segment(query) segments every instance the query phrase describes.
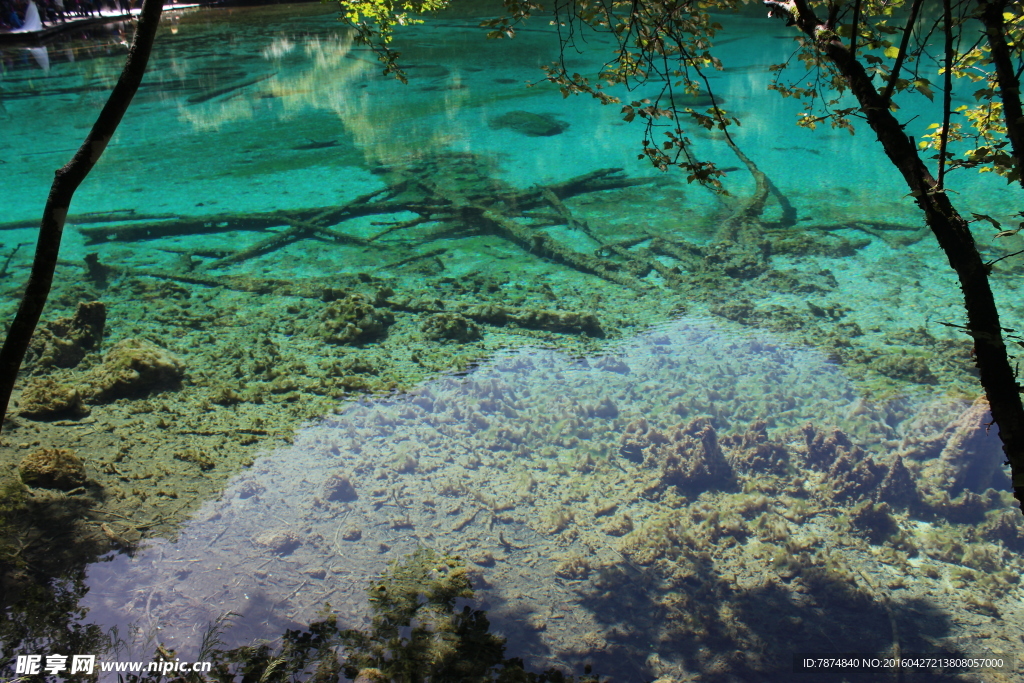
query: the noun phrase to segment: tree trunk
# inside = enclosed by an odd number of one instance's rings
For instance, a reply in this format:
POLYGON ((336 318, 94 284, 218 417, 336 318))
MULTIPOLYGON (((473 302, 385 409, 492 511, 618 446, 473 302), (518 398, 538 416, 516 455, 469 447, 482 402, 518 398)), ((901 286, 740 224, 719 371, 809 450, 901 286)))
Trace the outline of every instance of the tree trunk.
POLYGON ((937 189, 937 183, 920 158, 913 140, 906 135, 860 62, 854 59, 830 27, 819 21, 805 0, 776 1, 764 0, 771 10, 786 14, 801 31, 815 40, 817 47, 836 67, 845 79, 887 155, 903 176, 959 280, 963 293, 968 323, 966 328, 973 339, 981 384, 988 397, 1006 457, 1009 461, 1015 498, 1024 504, 1024 412, 1018 384, 1005 347, 997 308, 988 280, 989 267, 983 262, 967 223, 954 208, 945 192, 937 189))
POLYGON ((1021 155, 1024 151, 1024 111, 1022 111, 1020 84, 1007 40, 1003 13, 1007 3, 1003 0, 992 2, 980 2, 978 16, 985 26, 992 62, 995 67, 1003 110, 1013 167, 1018 175, 1016 179, 1024 188, 1024 172, 1021 155))
POLYGON ((163 5, 163 0, 144 0, 137 28, 121 75, 86 139, 68 164, 56 171, 43 213, 31 274, 19 307, 0 352, 0 431, 3 426, 16 378, 30 341, 40 318, 51 288, 65 222, 74 193, 98 160, 114 134, 141 83, 151 52, 163 5))

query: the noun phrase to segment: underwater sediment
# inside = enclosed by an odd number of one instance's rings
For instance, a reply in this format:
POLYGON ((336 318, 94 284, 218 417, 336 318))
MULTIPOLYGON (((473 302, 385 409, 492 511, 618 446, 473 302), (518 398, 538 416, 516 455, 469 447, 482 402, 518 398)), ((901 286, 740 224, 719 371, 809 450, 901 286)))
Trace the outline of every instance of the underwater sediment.
POLYGON ((429 381, 406 393, 360 401, 298 431, 294 444, 264 456, 188 522, 174 543, 157 540, 89 571, 91 613, 117 623, 147 613, 142 630, 158 628, 165 643, 187 644, 197 629, 230 611, 240 616, 225 635, 229 643, 244 643, 269 624, 271 632, 311 621, 326 602, 342 624, 368 625, 363 591, 391 558, 425 546, 465 557, 478 599, 512 654, 539 668, 586 660, 615 680, 633 675, 622 661, 641 662, 650 676, 680 676, 718 666, 741 676, 786 671, 793 649, 828 650, 828 637, 863 651, 885 651, 897 638, 905 649, 952 647, 975 624, 986 623, 986 648, 1011 647, 1012 603, 1024 537, 1013 520, 992 464, 1000 462, 998 442, 977 419, 970 404, 927 393, 880 401, 866 400, 821 353, 787 346, 768 336, 730 330, 707 320, 683 318, 594 357, 575 357, 536 348, 506 353, 461 375, 429 381), (950 489, 936 472, 948 467, 974 488, 950 489), (842 632, 819 633, 846 618, 842 632), (231 566, 232 583, 224 586, 221 570, 231 566), (124 608, 118 602, 123 595, 139 596, 124 608), (722 661, 722 651, 748 653, 722 661), (777 629, 780 609, 790 628, 777 629), (939 613, 947 623, 925 627, 939 613))

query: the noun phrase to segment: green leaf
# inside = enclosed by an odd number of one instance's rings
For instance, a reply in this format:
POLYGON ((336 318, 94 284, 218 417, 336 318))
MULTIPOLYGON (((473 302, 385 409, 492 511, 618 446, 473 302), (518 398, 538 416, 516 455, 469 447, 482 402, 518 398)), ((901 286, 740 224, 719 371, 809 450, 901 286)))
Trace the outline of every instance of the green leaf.
POLYGON ((899 56, 900 52, 899 48, 895 46, 888 46, 884 51, 884 55, 888 58, 895 59, 899 56))
POLYGON ((1001 231, 1001 224, 996 220, 990 216, 983 214, 972 212, 972 214, 976 220, 983 220, 989 222, 997 231, 1001 231))

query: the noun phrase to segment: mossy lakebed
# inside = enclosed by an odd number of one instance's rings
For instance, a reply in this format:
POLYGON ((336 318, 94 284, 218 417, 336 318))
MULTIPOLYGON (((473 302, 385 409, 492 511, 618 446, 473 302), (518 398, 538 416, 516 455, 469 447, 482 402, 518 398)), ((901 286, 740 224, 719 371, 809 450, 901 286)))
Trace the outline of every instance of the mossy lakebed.
MULTIPOLYGON (((821 611, 856 611, 867 599, 880 619, 893 590, 907 595, 905 619, 913 623, 936 610, 948 616, 943 629, 914 644, 943 648, 983 627, 983 647, 1005 648, 1011 635, 992 625, 1012 611, 1020 525, 1001 496, 997 447, 969 443, 981 424, 951 427, 973 399, 967 345, 918 326, 912 311, 901 324, 865 322, 893 316, 892 301, 840 299, 845 277, 854 277, 864 249, 889 250, 889 245, 853 244, 859 230, 848 235, 781 236, 764 265, 718 245, 711 264, 671 273, 671 286, 653 269, 640 290, 557 261, 529 256, 506 238, 483 234, 445 236, 426 258, 410 258, 406 241, 388 247, 389 268, 367 272, 354 260, 328 277, 300 277, 324 257, 317 242, 302 242, 234 266, 220 278, 167 268, 181 250, 170 237, 131 255, 115 241, 94 244, 87 263, 65 265, 17 402, 18 414, 0 449, 11 470, 37 449, 70 449, 85 461, 89 482, 68 494, 33 488, 24 508, 47 526, 11 529, 11 551, 21 568, 11 587, 88 561, 110 548, 162 548, 159 538, 178 538, 176 553, 202 555, 257 580, 221 596, 213 611, 201 607, 205 582, 166 589, 157 608, 147 601, 145 625, 172 636, 178 611, 198 625, 233 610, 273 629, 312 618, 325 601, 354 622, 366 618, 362 588, 390 557, 424 544, 468 557, 483 597, 507 606, 495 615, 516 652, 540 667, 573 663, 583 650, 613 673, 620 664, 592 653, 628 652, 633 671, 670 675, 718 666, 721 649, 786 649, 814 635, 810 626, 783 644, 763 632, 761 607, 809 591, 821 611), (441 441, 345 425, 360 410, 387 413, 382 423, 453 432, 441 441), (660 617, 632 623, 606 599, 621 594, 660 617), (971 602, 934 599, 936 589, 970 583, 971 602), (351 501, 320 488, 340 477, 357 493, 351 501), (544 380, 529 392, 556 402, 524 409, 517 394, 544 380), (315 425, 328 423, 359 435, 342 444, 315 425), (907 467, 903 489, 888 481, 897 459, 907 467), (161 244, 169 247, 165 264, 133 261, 158 256, 161 244), (965 463, 981 458, 983 472, 964 475, 965 463), (63 540, 59 552, 36 540, 45 535, 63 540), (100 306, 105 312, 101 341, 93 339, 100 306), (275 609, 237 595, 264 594, 275 609), (890 571, 912 572, 913 581, 889 580, 890 571), (453 396, 442 401, 433 396, 437 383, 453 396), (241 504, 246 522, 227 522, 241 504), (793 262, 796 241, 807 252, 793 262)), ((603 242, 621 234, 611 209, 638 191, 627 184, 561 202, 603 242)), ((165 575, 144 550, 139 569, 104 585, 120 595, 165 575)), ((769 657, 729 664, 738 671, 773 671, 783 664, 769 657)), ((855 628, 848 642, 871 650, 886 645, 855 628)), ((906 261, 889 277, 913 277, 923 264, 906 261)), ((141 604, 106 620, 138 619, 141 604)), ((231 638, 259 637, 244 625, 231 638)))
POLYGON ((537 349, 506 353, 461 377, 433 380, 403 395, 359 402, 300 431, 294 444, 264 456, 193 517, 172 545, 160 541, 93 571, 94 591, 84 602, 114 624, 128 618, 145 630, 158 627, 168 643, 187 649, 192 628, 228 612, 246 615, 225 636, 230 644, 312 620, 326 602, 345 624, 367 625, 363 589, 390 559, 424 546, 461 554, 470 562, 472 580, 498 631, 509 638, 509 651, 538 668, 586 661, 619 680, 639 672, 670 676, 722 666, 721 651, 760 652, 729 670, 770 675, 790 666, 783 653, 799 646, 828 648, 818 630, 840 618, 845 628, 829 637, 871 651, 887 649, 895 637, 907 648, 952 648, 978 628, 988 634, 975 647, 1012 649, 1015 579, 1021 535, 1004 496, 966 492, 951 501, 938 483, 937 462, 981 467, 998 463, 998 450, 976 418, 947 422, 969 406, 942 401, 866 404, 820 355, 730 333, 700 320, 665 326, 614 352, 581 358, 537 349), (831 417, 843 430, 806 425, 807 412, 831 417), (767 627, 783 608, 795 627, 783 632, 767 627), (769 406, 792 406, 776 413, 771 429, 755 416, 769 406), (916 415, 894 429, 887 423, 910 406, 916 415), (123 611, 107 611, 123 595, 140 596, 123 611), (226 566, 236 578, 227 588, 218 583, 226 566), (900 625, 893 636, 886 609, 894 610, 900 625), (187 563, 188 581, 173 578, 187 563))
MULTIPOLYGON (((179 553, 198 553, 185 539, 214 539, 225 522, 206 533, 210 502, 221 494, 229 511, 243 501, 255 511, 279 510, 257 533, 221 535, 209 560, 257 578, 256 592, 290 599, 256 621, 280 626, 309 619, 325 601, 355 621, 366 618, 362 588, 390 557, 423 544, 466 555, 484 597, 509 607, 496 615, 516 652, 539 666, 572 664, 578 652, 627 652, 636 669, 655 675, 717 666, 721 647, 796 647, 765 639, 754 604, 808 591, 819 595, 816 609, 855 610, 869 600, 880 618, 887 590, 929 603, 900 617, 914 623, 934 608, 949 618, 929 646, 945 646, 982 629, 984 647, 1007 647, 1008 634, 993 625, 1010 614, 1017 589, 1003 569, 1016 566, 1020 527, 1003 498, 983 493, 995 481, 991 467, 968 495, 944 503, 939 478, 947 428, 970 403, 943 399, 926 409, 925 395, 970 395, 969 355, 960 345, 911 327, 840 325, 848 319, 870 319, 869 303, 839 307, 840 282, 820 284, 822 272, 857 259, 857 249, 804 257, 819 304, 798 289, 787 307, 766 283, 784 280, 770 267, 763 279, 694 272, 679 289, 645 294, 538 258, 524 264, 514 250, 483 273, 442 255, 434 273, 411 261, 379 275, 353 267, 331 278, 276 280, 240 273, 219 287, 131 273, 82 284, 77 265, 68 265, 56 289, 49 333, 67 335, 82 301, 106 301, 104 340, 69 367, 59 367, 42 352, 21 387, 59 386, 80 396, 51 415, 17 416, 1 448, 11 470, 36 449, 67 448, 84 458, 90 482, 69 494, 32 488, 25 519, 48 519, 46 528, 13 529, 11 550, 44 533, 64 540, 59 553, 37 540, 18 553, 23 581, 48 575, 114 548, 150 547, 144 538, 177 537, 182 524, 199 526, 176 543, 179 553), (468 370, 467 379, 432 380, 473 399, 472 409, 449 405, 410 419, 432 429, 441 418, 470 441, 438 443, 365 433, 349 443, 320 443, 308 463, 287 449, 300 425, 334 413, 340 426, 352 411, 438 404, 430 378, 468 370), (116 349, 149 349, 136 339, 163 350, 179 373, 114 397, 92 388, 116 349), (518 384, 536 382, 546 362, 571 375, 590 366, 576 403, 524 411, 517 403, 518 384), (880 373, 861 359, 885 358, 895 348, 936 368, 923 385, 880 373), (927 503, 911 492, 883 501, 877 494, 897 454, 909 465, 914 488, 927 489, 927 503), (601 595, 624 595, 660 615, 657 622, 628 624, 601 595), (520 348, 522 369, 490 388, 478 369, 520 348), (695 462, 708 439, 723 444, 718 467, 689 482, 684 463, 695 462), (674 368, 668 377, 643 377, 630 357, 630 344, 674 368), (337 502, 315 482, 324 467, 323 481, 339 476, 352 483, 359 499, 337 502), (837 426, 844 430, 806 477, 794 476, 837 426), (970 603, 932 599, 937 589, 954 584, 973 591, 970 603), (648 331, 686 310, 707 315, 680 319, 683 331, 648 331), (840 476, 852 477, 849 497, 833 501, 826 492, 840 476), (296 471, 303 472, 313 496, 288 489, 296 471), (743 615, 701 627, 713 608, 743 615), (914 579, 889 586, 891 571, 910 571, 914 579), (868 452, 877 464, 850 476, 868 452), (528 644, 539 642, 556 655, 537 656, 528 644), (687 652, 705 642, 710 659, 687 652), (945 344, 958 352, 936 356, 936 344, 945 344), (801 352, 789 344, 808 342, 818 349, 801 352), (641 653, 641 641, 665 643, 641 653), (277 509, 268 497, 290 501, 277 509)), ((482 253, 507 246, 487 236, 463 239, 455 248, 482 253)), ((182 598, 177 587, 147 616, 156 627, 182 598)), ((232 593, 214 609, 254 615, 256 606, 232 593)), ((97 263, 113 263, 119 246, 96 245, 97 263)), ((761 659, 731 666, 777 671, 779 660, 761 659)), ((884 648, 880 642, 849 632, 859 647, 884 648)), ((197 624, 220 614, 186 610, 197 624)), ((589 203, 568 201, 574 212, 586 217, 589 203)), ((563 394, 566 386, 557 382, 537 395, 563 394)), ((952 447, 945 460, 975 458, 952 447)), ((185 603, 201 604, 204 584, 185 603)), ((233 637, 258 636, 247 627, 233 637)))

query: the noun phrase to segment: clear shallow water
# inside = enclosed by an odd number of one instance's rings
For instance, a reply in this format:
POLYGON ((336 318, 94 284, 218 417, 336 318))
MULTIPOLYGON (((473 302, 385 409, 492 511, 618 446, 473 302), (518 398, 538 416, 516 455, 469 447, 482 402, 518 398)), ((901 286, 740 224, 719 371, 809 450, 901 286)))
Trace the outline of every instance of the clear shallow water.
MULTIPOLYGON (((409 66, 410 85, 381 76, 379 66, 368 49, 350 44, 329 7, 306 5, 293 8, 207 12, 168 17, 143 87, 110 150, 76 197, 76 212, 125 210, 143 204, 149 212, 210 213, 212 207, 259 210, 319 205, 374 185, 365 170, 436 150, 467 151, 497 157, 499 173, 516 184, 530 185, 613 165, 641 175, 653 173, 627 142, 640 136, 639 126, 623 124, 616 109, 578 98, 561 99, 553 85, 539 82, 540 67, 557 57, 557 45, 540 20, 522 30, 516 40, 482 41, 474 20, 447 18, 416 27, 415 39, 398 44, 409 66), (562 135, 533 138, 487 127, 487 120, 512 110, 550 112, 571 125, 562 135), (319 149, 294 149, 315 142, 337 144, 319 149)), ((784 60, 793 45, 776 22, 752 15, 719 48, 728 70, 708 75, 730 113, 744 121, 733 135, 788 195, 828 201, 840 210, 869 201, 875 210, 891 205, 880 219, 909 216, 896 175, 868 134, 852 137, 844 131, 808 131, 791 126, 800 105, 765 90, 765 66, 784 60)), ((0 90, 10 134, 0 148, 7 177, 4 208, 11 220, 35 218, 42 205, 51 167, 62 164, 79 141, 120 70, 123 52, 110 43, 104 56, 86 53, 69 62, 75 50, 55 48, 48 73, 13 49, 0 90)), ((972 174, 959 176, 979 206, 1008 212, 1012 199, 996 181, 972 174)), ((570 68, 594 67, 607 40, 591 37, 592 51, 569 59, 570 68)), ((738 165, 722 142, 705 144, 704 151, 723 166, 738 165)), ((627 100, 653 95, 661 88, 656 82, 632 93, 613 91, 627 100)), ((743 194, 749 181, 745 173, 732 175, 733 192, 743 194)), ((816 206, 804 209, 820 221, 816 206)), ((690 201, 709 201, 696 191, 690 201)), ((694 129, 694 140, 706 137, 694 129)))
MULTIPOLYGON (((556 664, 579 672, 586 661, 614 681, 680 677, 697 672, 790 681, 789 656, 793 651, 885 651, 893 641, 883 595, 897 608, 903 650, 943 647, 978 636, 978 647, 998 647, 1004 635, 985 606, 954 599, 965 571, 991 573, 990 555, 1011 568, 1020 558, 995 532, 975 537, 934 509, 908 520, 905 501, 891 502, 905 541, 873 538, 886 519, 852 515, 859 499, 835 501, 830 492, 845 474, 811 468, 807 422, 821 435, 837 425, 883 467, 903 453, 923 488, 940 475, 929 468, 948 441, 946 429, 969 405, 928 384, 875 396, 820 352, 693 314, 649 330, 688 298, 626 290, 542 261, 487 235, 426 240, 398 232, 381 250, 307 240, 218 272, 285 280, 369 272, 446 299, 453 291, 435 272, 383 267, 444 243, 442 274, 456 283, 489 274, 505 276, 492 301, 594 310, 618 342, 595 351, 548 334, 542 348, 486 338, 471 373, 431 381, 399 395, 345 403, 299 432, 292 447, 266 452, 187 522, 178 537, 147 540, 134 556, 120 555, 88 569, 87 619, 105 627, 133 625, 188 657, 207 623, 230 611, 239 615, 224 636, 229 646, 308 623, 326 601, 354 628, 368 624, 366 588, 388 563, 422 545, 461 554, 470 563, 480 602, 512 653, 538 668, 556 664), (665 436, 708 416, 733 473, 688 486, 659 464, 670 459, 649 435, 652 461, 625 450, 640 418, 665 436), (741 465, 758 439, 741 440, 759 419, 789 465, 769 476, 771 464, 741 465), (336 475, 351 480, 359 497, 333 503, 324 486, 336 475), (550 283, 554 294, 544 299, 536 282, 550 283)), ((439 177, 469 170, 501 189, 551 183, 612 166, 658 182, 614 193, 595 193, 571 206, 608 236, 644 229, 706 243, 731 205, 681 181, 665 180, 635 157, 640 131, 621 123, 616 108, 559 96, 551 86, 524 87, 557 52, 541 21, 512 41, 484 42, 473 20, 445 18, 418 28, 400 47, 411 65, 409 86, 384 78, 370 52, 351 44, 324 6, 280 6, 266 9, 194 13, 166 21, 150 73, 114 143, 77 196, 72 211, 197 216, 338 205, 386 186, 382 166, 428 167, 439 177), (517 110, 548 116, 569 126, 555 136, 530 136, 491 123, 517 110)), ((785 60, 791 45, 778 23, 749 17, 720 51, 730 70, 710 76, 730 112, 745 120, 735 139, 781 188, 808 224, 839 224, 855 220, 917 224, 895 173, 867 134, 796 129, 797 106, 766 91, 759 65, 785 60)), ((763 288, 756 305, 831 306, 823 330, 842 319, 884 339, 926 325, 932 340, 904 340, 910 352, 954 353, 940 344, 956 337, 930 321, 958 319, 957 291, 928 239, 904 249, 875 238, 852 258, 781 254, 775 264, 813 282, 826 267, 839 282, 835 291, 763 288)), ((22 58, 0 80, 6 135, 0 144, 5 179, 0 201, 6 221, 37 218, 51 174, 75 148, 122 64, 119 50, 108 55, 68 62, 55 50, 48 75, 22 58)), ((252 344, 240 329, 273 314, 244 299, 212 298, 210 318, 178 328, 144 296, 139 306, 118 280, 110 293, 134 326, 191 359, 197 386, 233 359, 200 356, 212 347, 252 344)), ((97 245, 70 228, 63 256, 71 263, 94 251, 107 264, 171 270, 183 249, 216 250, 257 243, 266 234, 248 231, 97 245)), ((1014 197, 996 179, 962 176, 966 210, 1012 213, 1014 197)), ((997 600, 1006 624, 1020 607, 1015 587, 979 588, 979 600, 997 600)), ((376 216, 345 221, 345 233, 368 239, 385 228, 376 216)), ((999 459, 994 434, 963 451, 987 464, 999 459)), ((738 164, 721 140, 705 139, 706 150, 724 167, 738 164)), ((551 231, 582 252, 597 246, 575 230, 551 231)), ((309 364, 356 354, 320 343, 309 364)), ((754 185, 745 172, 732 172, 727 186, 742 197, 754 185)), ((300 344, 304 330, 273 331, 281 348, 300 344)), ((3 231, 4 246, 30 240, 28 229, 3 231)), ((323 379, 289 367, 299 382, 323 379)), ((415 353, 429 353, 418 338, 405 345, 415 353)), ((388 338, 405 340, 402 319, 388 338)), ((11 263, 24 274, 27 252, 11 263)), ((577 56, 581 70, 598 60, 577 56)))
MULTIPOLYGON (((730 333, 708 320, 683 319, 661 326, 602 356, 577 359, 538 348, 504 354, 468 373, 428 382, 408 394, 359 402, 300 430, 293 445, 265 455, 198 512, 175 539, 147 542, 132 556, 120 555, 88 568, 83 606, 97 623, 135 629, 192 660, 208 625, 227 614, 235 615, 221 637, 232 648, 312 622, 326 602, 346 626, 369 627, 367 588, 391 563, 422 546, 467 558, 478 587, 475 606, 487 610, 493 630, 509 639, 509 655, 523 658, 537 671, 554 665, 578 671, 584 661, 612 680, 640 680, 659 670, 679 677, 697 671, 716 655, 697 655, 694 647, 716 648, 715 637, 679 638, 688 616, 670 606, 690 599, 704 602, 693 611, 708 620, 728 605, 749 601, 746 629, 771 618, 774 606, 755 597, 772 585, 774 547, 813 541, 839 512, 821 507, 821 491, 837 484, 811 473, 804 493, 819 516, 801 520, 778 539, 757 528, 771 518, 781 522, 795 499, 742 494, 756 485, 759 472, 744 471, 739 443, 727 448, 735 471, 715 477, 711 492, 702 493, 706 481, 679 489, 651 479, 651 462, 637 463, 626 456, 624 435, 641 419, 664 431, 706 416, 723 437, 767 417, 772 433, 789 433, 792 463, 799 470, 800 427, 808 423, 838 425, 864 442, 903 443, 919 425, 908 419, 898 431, 885 422, 893 417, 868 409, 841 371, 818 353, 786 346, 770 336, 730 333), (339 476, 352 483, 354 494, 332 498, 339 476), (708 565, 698 572, 691 563, 706 553, 708 565), (715 509, 737 526, 727 532, 715 509), (638 599, 655 614, 637 614, 638 599)), ((766 639, 769 650, 828 648, 815 632, 851 606, 829 595, 836 587, 826 582, 804 596, 825 612, 808 627, 766 639)), ((955 416, 967 406, 922 395, 891 404, 889 410, 955 416)), ((855 627, 840 648, 876 647, 865 630, 855 627)), ((862 549, 834 548, 838 562, 865 563, 862 549)), ((997 459, 998 439, 990 434, 979 455, 997 459)), ((860 616, 872 624, 881 614, 866 607, 860 616)), ((793 471, 783 479, 791 486, 801 478, 793 471)))

